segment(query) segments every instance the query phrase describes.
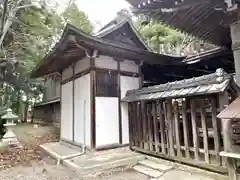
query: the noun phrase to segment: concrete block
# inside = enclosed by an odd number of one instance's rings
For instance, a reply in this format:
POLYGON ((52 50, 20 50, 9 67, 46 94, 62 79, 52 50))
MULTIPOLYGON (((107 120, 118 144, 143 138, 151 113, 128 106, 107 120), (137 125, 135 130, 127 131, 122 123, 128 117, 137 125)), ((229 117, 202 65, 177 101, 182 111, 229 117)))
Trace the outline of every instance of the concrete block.
POLYGON ((141 160, 143 161, 139 161, 139 165, 140 164, 153 169, 162 171, 164 171, 162 172, 167 171, 173 168, 172 166, 164 164, 162 164, 149 160, 141 160))
MULTIPOLYGON (((119 167, 124 166, 131 166, 129 167, 136 165, 139 160, 142 160, 142 156, 132 156, 134 157, 120 158, 116 160, 104 161, 90 161, 93 163, 86 163, 85 167, 84 165, 83 167, 84 162, 82 160, 80 161, 74 161, 75 158, 81 159, 81 157, 77 157, 72 159, 64 160, 63 159, 63 164, 71 169, 75 171, 80 175, 84 175, 89 173, 93 173, 119 167)), ((89 159, 85 159, 85 163, 87 161, 89 161, 89 159)))
POLYGON ((142 165, 137 165, 133 167, 133 169, 140 173, 144 174, 151 177, 156 178, 164 174, 162 173, 164 172, 161 172, 157 170, 152 169, 142 165))

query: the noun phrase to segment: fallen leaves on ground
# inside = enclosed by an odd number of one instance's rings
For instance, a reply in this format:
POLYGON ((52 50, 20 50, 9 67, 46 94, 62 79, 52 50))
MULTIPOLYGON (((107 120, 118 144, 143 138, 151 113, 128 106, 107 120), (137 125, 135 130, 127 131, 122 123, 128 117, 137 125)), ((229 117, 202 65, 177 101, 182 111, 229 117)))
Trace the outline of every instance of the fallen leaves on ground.
POLYGON ((11 167, 19 164, 24 165, 31 165, 31 161, 39 161, 48 156, 47 155, 44 151, 43 151, 39 145, 49 142, 54 142, 59 140, 59 130, 54 127, 38 126, 38 128, 35 128, 31 125, 22 125, 18 127, 16 127, 15 133, 19 141, 22 146, 22 148, 13 148, 9 147, 4 151, 0 153, 0 169, 3 168, 9 168, 11 167))

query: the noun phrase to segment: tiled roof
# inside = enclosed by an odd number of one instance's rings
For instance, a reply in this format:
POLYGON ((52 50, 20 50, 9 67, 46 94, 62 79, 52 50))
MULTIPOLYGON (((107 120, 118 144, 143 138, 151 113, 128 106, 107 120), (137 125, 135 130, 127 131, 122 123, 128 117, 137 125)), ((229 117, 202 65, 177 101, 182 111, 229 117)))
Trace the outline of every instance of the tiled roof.
POLYGON ((59 103, 60 102, 60 98, 58 97, 47 101, 41 102, 36 104, 34 107, 37 107, 50 104, 59 103))
POLYGON ((144 100, 162 99, 165 98, 173 98, 198 95, 209 94, 217 93, 225 91, 229 84, 231 79, 233 79, 231 75, 227 74, 223 69, 218 69, 215 73, 199 77, 195 77, 190 79, 186 79, 182 80, 159 85, 153 86, 148 87, 137 90, 132 90, 127 92, 126 97, 123 98, 122 101, 128 102, 144 100))
POLYGON ((134 25, 130 17, 129 17, 125 15, 119 15, 115 18, 105 26, 99 31, 95 34, 96 37, 101 38, 106 38, 104 37, 119 29, 125 25, 128 24, 128 25, 133 33, 136 37, 140 43, 141 44, 143 45, 144 49, 151 51, 152 51, 150 47, 144 42, 140 36, 139 32, 138 31, 134 25))

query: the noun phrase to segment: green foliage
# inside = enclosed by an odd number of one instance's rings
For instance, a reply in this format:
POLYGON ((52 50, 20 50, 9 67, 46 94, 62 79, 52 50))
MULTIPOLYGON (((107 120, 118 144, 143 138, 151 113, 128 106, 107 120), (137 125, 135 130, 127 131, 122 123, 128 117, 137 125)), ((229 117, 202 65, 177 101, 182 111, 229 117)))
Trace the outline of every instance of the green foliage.
POLYGON ((22 9, 19 13, 17 18, 19 21, 18 23, 14 23, 11 29, 11 33, 7 35, 8 42, 5 46, 8 52, 8 56, 14 56, 15 58, 24 62, 24 66, 28 72, 42 59, 44 55, 51 45, 53 39, 56 34, 60 33, 61 29, 61 20, 59 16, 55 15, 55 12, 48 10, 46 6, 42 6, 41 10, 33 7, 25 8, 27 9, 22 9))
POLYGON ((93 29, 93 27, 88 18, 86 14, 78 9, 77 5, 74 2, 70 4, 62 14, 63 18, 64 18, 65 22, 69 23, 84 31, 89 34, 92 33, 93 29))
POLYGON ((75 3, 70 4, 63 13, 59 15, 55 10, 49 8, 44 1, 41 4, 41 8, 31 7, 20 9, 16 16, 16 19, 12 25, 4 41, 4 46, 2 50, 2 56, 9 57, 13 57, 24 62, 24 66, 28 72, 33 69, 36 65, 44 56, 56 40, 60 35, 66 23, 70 23, 88 33, 92 33, 93 27, 87 16, 81 10, 80 12, 75 3))
POLYGON ((207 50, 214 48, 214 46, 206 43, 194 37, 184 34, 165 25, 164 24, 151 22, 147 25, 141 25, 140 21, 137 21, 137 27, 144 40, 148 42, 149 46, 156 52, 160 53, 176 55, 189 55, 198 53, 207 50))

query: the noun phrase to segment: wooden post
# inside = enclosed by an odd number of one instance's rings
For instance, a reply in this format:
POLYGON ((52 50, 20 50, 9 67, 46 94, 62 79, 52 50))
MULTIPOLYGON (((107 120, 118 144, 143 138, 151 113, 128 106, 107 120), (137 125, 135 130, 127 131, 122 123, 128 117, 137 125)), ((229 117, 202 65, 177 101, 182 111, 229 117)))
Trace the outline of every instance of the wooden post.
POLYGON ((152 124, 152 111, 151 104, 147 104, 147 110, 148 108, 147 113, 148 128, 149 143, 149 147, 150 151, 153 151, 153 136, 152 131, 153 133, 152 124))
POLYGON ((182 111, 183 125, 184 141, 185 147, 185 151, 186 157, 190 158, 188 157, 190 157, 189 146, 189 135, 188 131, 189 132, 188 130, 189 126, 188 128, 187 114, 186 101, 183 101, 182 104, 182 111))
POLYGON ((128 103, 128 110, 129 124, 129 140, 130 150, 132 148, 133 144, 133 135, 132 134, 133 132, 132 125, 133 127, 132 122, 132 103, 128 103))
POLYGON ((181 156, 180 157, 182 156, 180 144, 180 132, 179 119, 178 104, 177 100, 176 102, 175 100, 173 105, 174 107, 174 114, 175 130, 176 141, 177 151, 177 156, 181 156))
POLYGON ((175 156, 174 148, 173 131, 173 123, 172 108, 172 100, 167 100, 167 115, 168 127, 168 131, 169 147, 169 155, 171 156, 175 156))
POLYGON ((138 71, 139 75, 139 88, 142 88, 143 86, 144 74, 143 76, 142 69, 143 62, 141 59, 140 62, 138 64, 138 69, 139 73, 138 71))
MULTIPOLYGON (((222 119, 222 125, 223 137, 224 151, 227 152, 233 152, 232 143, 232 133, 233 135, 232 128, 232 120, 228 119, 222 119)), ((228 170, 229 176, 229 180, 237 180, 237 175, 236 171, 237 169, 236 164, 236 160, 232 158, 228 158, 228 157, 226 158, 228 170)))
POLYGON ((95 104, 96 98, 95 100, 96 94, 96 71, 94 69, 95 63, 95 59, 97 51, 94 51, 95 55, 92 57, 90 57, 90 70, 91 68, 90 75, 90 98, 91 106, 90 110, 91 116, 91 148, 95 149, 96 147, 96 108, 95 104))
POLYGON ((158 152, 160 151, 159 146, 159 133, 158 122, 157 115, 156 106, 157 104, 155 100, 152 104, 153 121, 154 131, 155 147, 155 151, 158 152))
POLYGON ((196 107, 195 100, 191 100, 190 102, 191 110, 191 117, 192 127, 193 139, 194 151, 195 159, 198 160, 199 160, 199 143, 198 132, 196 122, 196 107))
MULTIPOLYGON (((219 108, 220 112, 224 110, 229 104, 228 93, 229 92, 225 91, 223 92, 218 94, 217 99, 218 97, 219 108)), ((220 163, 224 164, 227 165, 226 162, 227 164, 227 161, 225 157, 219 157, 220 159, 220 163)), ((220 129, 220 127, 218 127, 218 131, 220 135, 223 138, 222 130, 223 131, 221 128, 222 128, 222 124, 220 129)))
POLYGON ((75 141, 75 114, 74 116, 75 112, 75 62, 72 66, 73 79, 72 82, 72 111, 73 115, 72 124, 72 137, 74 143, 75 141))
POLYGON ((140 108, 140 103, 138 102, 136 102, 136 109, 137 107, 136 112, 137 117, 136 120, 136 135, 137 139, 136 140, 139 147, 141 146, 141 137, 140 139, 141 135, 140 128, 140 122, 139 124, 140 120, 141 116, 140 117, 141 109, 140 111, 141 106, 140 108))
POLYGON ((214 134, 214 147, 216 154, 216 160, 219 165, 221 165, 221 159, 219 154, 220 150, 220 139, 221 133, 218 126, 217 119, 217 110, 216 105, 217 107, 216 100, 214 97, 211 99, 211 103, 212 117, 213 132, 214 134))
POLYGON ((143 127, 142 125, 143 131, 143 137, 144 149, 146 149, 147 134, 145 133, 147 133, 146 124, 146 112, 145 103, 143 100, 141 103, 142 117, 142 121, 143 125, 142 123, 143 127))
POLYGON ((120 68, 120 62, 119 60, 115 60, 117 61, 117 73, 118 79, 117 83, 118 93, 118 112, 119 118, 118 116, 119 120, 119 144, 122 144, 123 140, 122 139, 122 115, 121 100, 121 83, 120 68))
POLYGON ((208 163, 210 163, 209 155, 208 142, 208 131, 206 121, 206 115, 204 109, 204 101, 202 100, 200 104, 200 108, 201 120, 202 127, 203 137, 204 153, 205 161, 208 163))
POLYGON ((135 134, 134 129, 135 124, 134 119, 134 112, 135 114, 134 109, 134 102, 131 102, 130 105, 131 113, 130 111, 131 115, 131 134, 132 142, 132 146, 135 146, 134 137, 135 135, 134 132, 135 134))
POLYGON ((132 119, 133 127, 132 125, 133 135, 133 145, 136 146, 137 145, 136 138, 137 133, 136 132, 136 112, 137 114, 136 107, 136 102, 133 102, 132 105, 132 119))
POLYGON ((167 111, 167 102, 165 102, 167 101, 163 102, 163 106, 164 116, 163 122, 165 130, 166 131, 162 131, 164 132, 164 137, 166 137, 166 146, 167 152, 166 150, 166 155, 170 156, 170 152, 169 139, 169 129, 167 111))
POLYGON ((144 141, 143 126, 143 121, 144 115, 142 109, 142 102, 139 102, 140 115, 140 119, 138 121, 140 129, 139 128, 140 134, 140 148, 144 149, 144 141))
POLYGON ((164 136, 165 132, 165 125, 163 117, 163 110, 162 105, 163 105, 162 101, 160 102, 159 103, 158 109, 159 111, 159 117, 160 125, 161 141, 161 152, 164 154, 166 154, 166 149, 165 145, 166 143, 165 138, 165 134, 164 136))

